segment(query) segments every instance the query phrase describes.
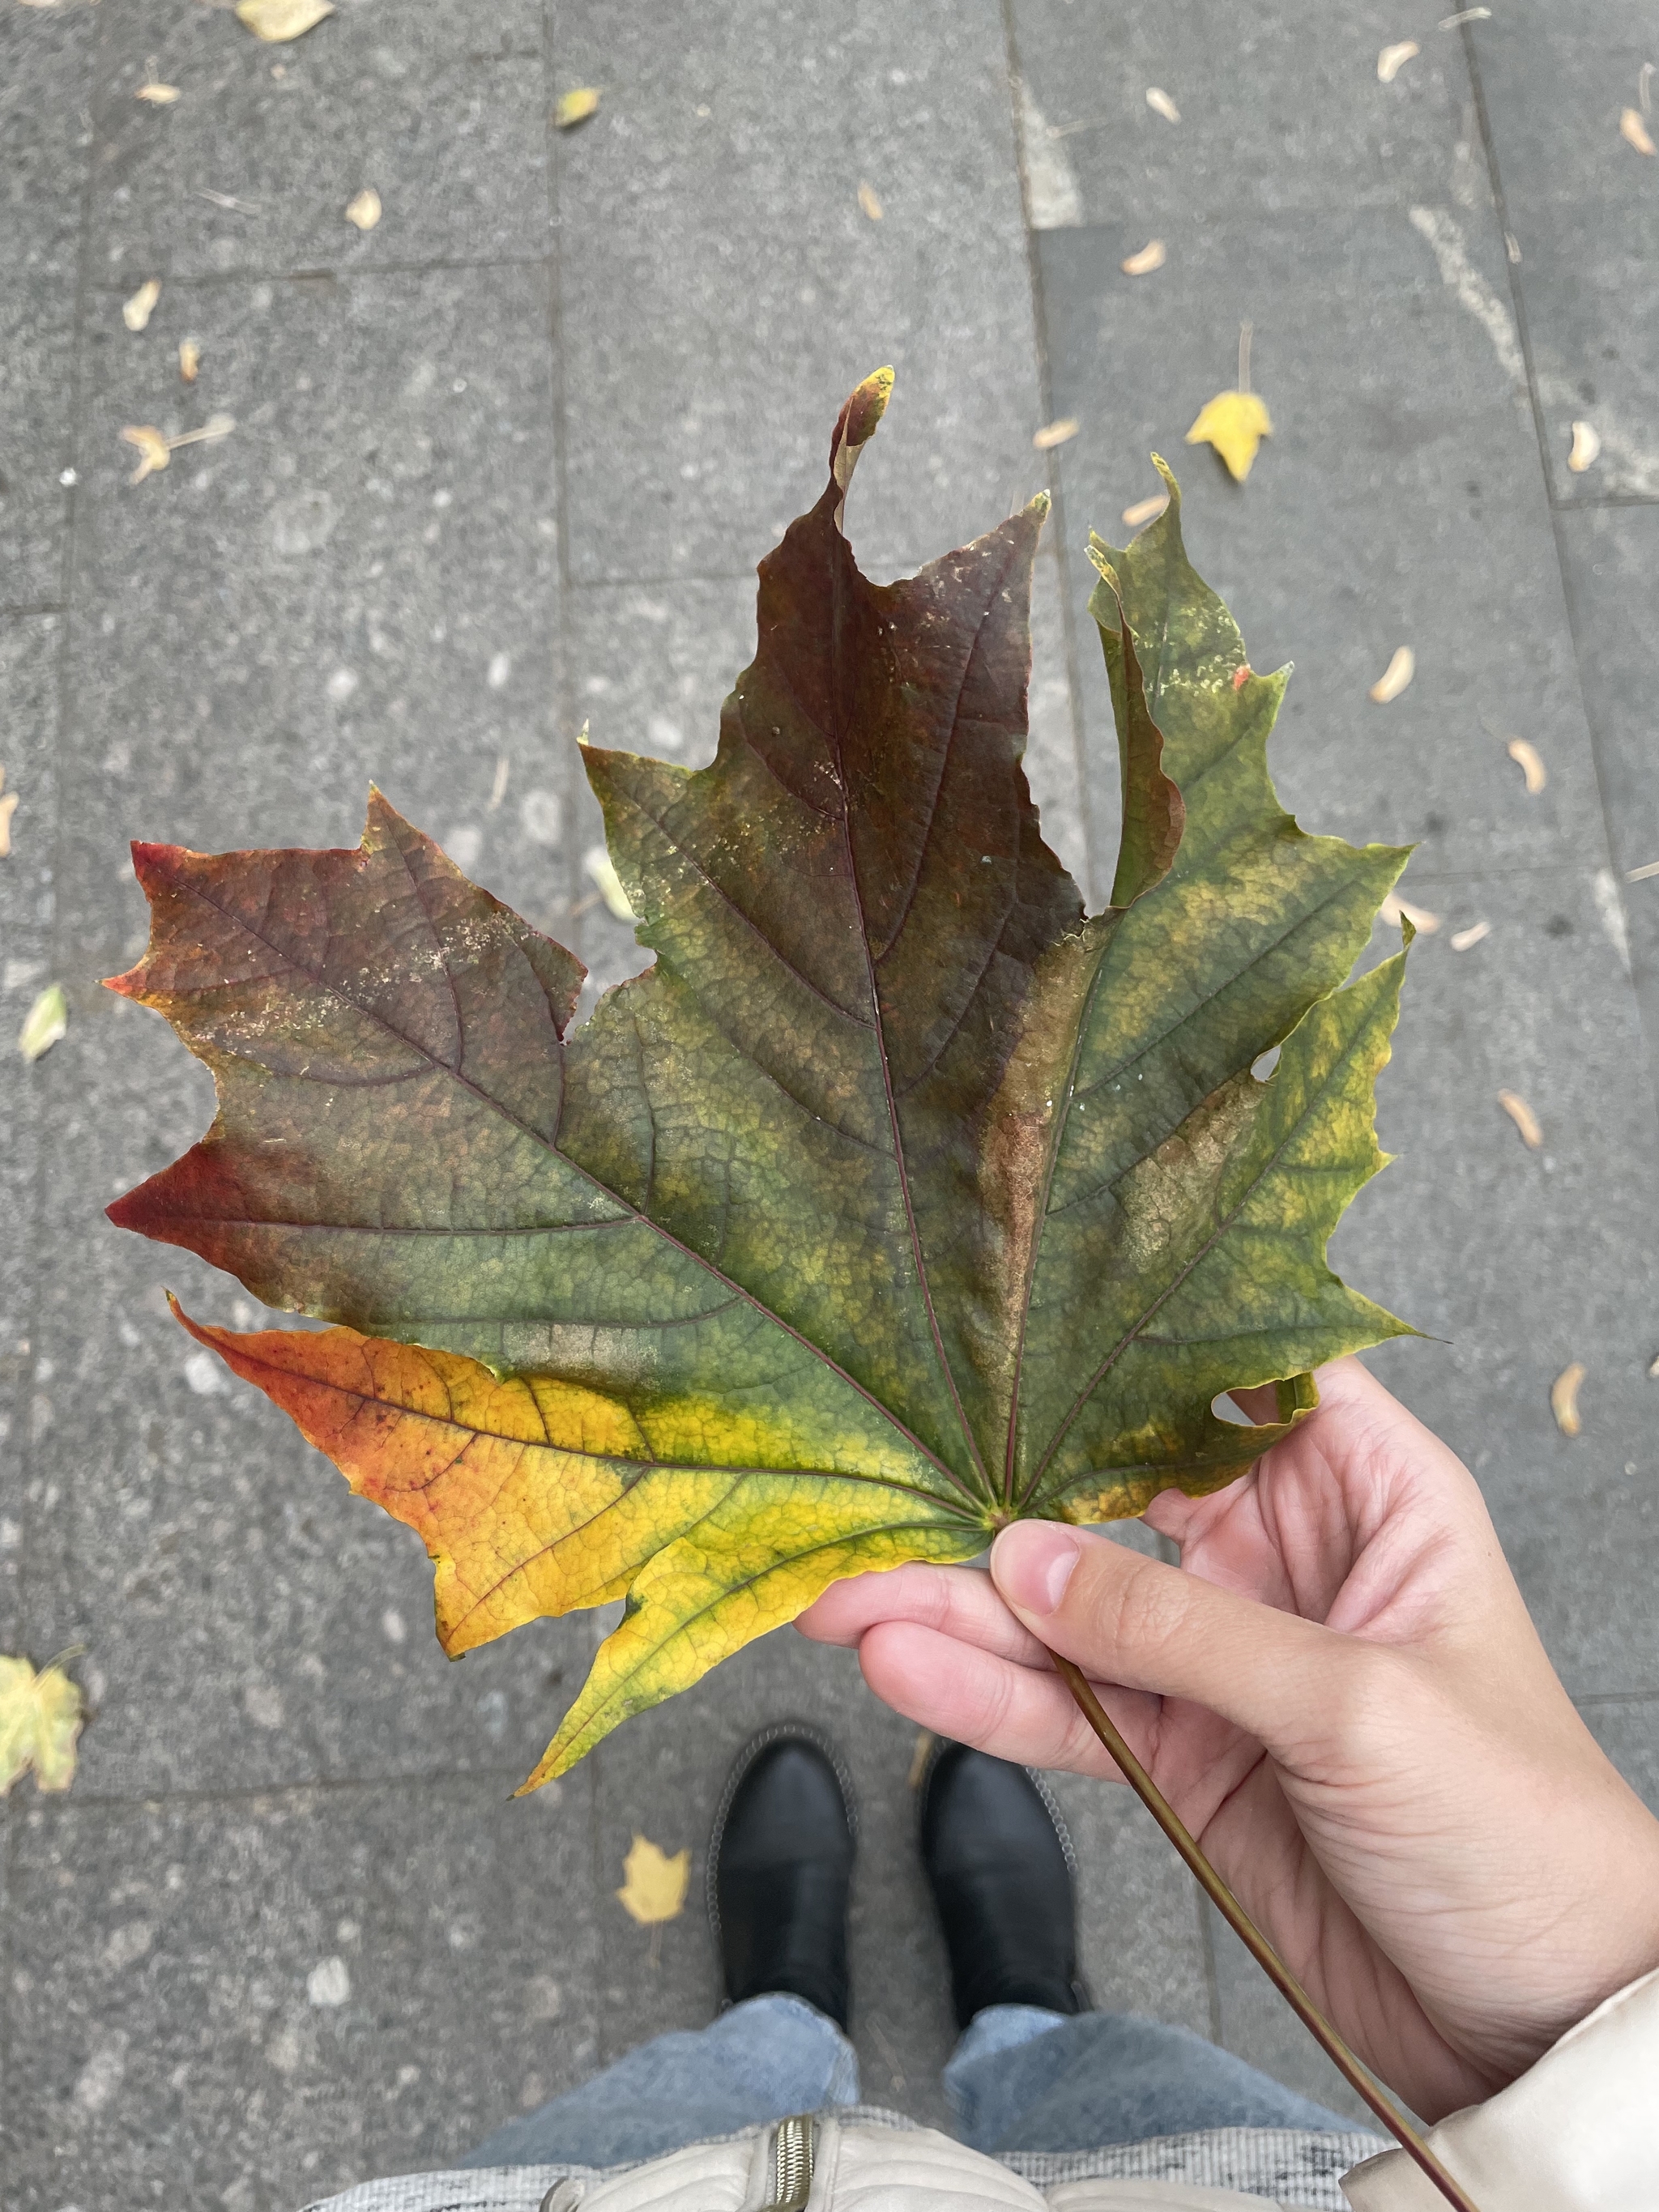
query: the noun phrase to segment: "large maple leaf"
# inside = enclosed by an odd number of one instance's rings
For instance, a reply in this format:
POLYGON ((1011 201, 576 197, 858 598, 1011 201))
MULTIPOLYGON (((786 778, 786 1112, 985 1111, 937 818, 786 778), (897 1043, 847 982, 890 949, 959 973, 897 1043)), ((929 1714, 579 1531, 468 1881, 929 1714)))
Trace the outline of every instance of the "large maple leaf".
POLYGON ((116 1222, 201 1253, 267 1302, 343 1324, 319 1333, 191 1331, 287 1410, 361 1492, 418 1531, 435 1562, 438 1633, 458 1655, 537 1615, 629 1600, 528 1787, 565 1771, 612 1727, 806 1607, 835 1577, 919 1559, 965 1560, 1019 1514, 1091 1521, 1132 1514, 1170 1484, 1197 1492, 1232 1480, 1312 1401, 1311 1368, 1405 1327, 1339 1282, 1323 1255, 1343 1206, 1377 1166, 1372 1091, 1395 1017, 1402 955, 1345 984, 1404 854, 1304 836, 1276 802, 1265 757, 1284 678, 1253 675, 1233 622, 1184 559, 1177 499, 1126 552, 1098 546, 1096 602, 1119 722, 1125 827, 1110 907, 1093 917, 1042 836, 1023 770, 1031 565, 1046 500, 901 583, 871 585, 842 535, 846 489, 891 386, 883 371, 842 410, 824 495, 760 567, 757 656, 725 705, 716 759, 696 773, 621 752, 585 752, 617 866, 656 960, 571 1031, 582 968, 462 874, 375 793, 360 849, 222 854, 135 847, 154 921, 146 958, 112 987, 162 1012, 216 1077, 219 1114, 199 1145, 110 1209, 116 1222), (1222 1393, 1276 1381, 1280 1421, 1246 1429, 1213 1412, 1222 1393))

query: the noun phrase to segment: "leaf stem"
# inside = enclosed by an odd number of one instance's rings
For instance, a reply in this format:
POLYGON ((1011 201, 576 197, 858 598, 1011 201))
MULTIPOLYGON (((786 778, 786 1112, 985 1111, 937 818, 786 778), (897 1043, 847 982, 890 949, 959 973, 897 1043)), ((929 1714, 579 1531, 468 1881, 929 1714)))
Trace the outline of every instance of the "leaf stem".
POLYGON ((1089 1724, 1205 1892, 1346 2081, 1377 2116, 1455 2212, 1477 2212, 1477 2208, 1414 2127, 1349 2048, 1337 2030, 1322 2014, 1250 1918, 1112 1722, 1082 1670, 1073 1662, 1051 1652, 1053 1662, 1089 1724))

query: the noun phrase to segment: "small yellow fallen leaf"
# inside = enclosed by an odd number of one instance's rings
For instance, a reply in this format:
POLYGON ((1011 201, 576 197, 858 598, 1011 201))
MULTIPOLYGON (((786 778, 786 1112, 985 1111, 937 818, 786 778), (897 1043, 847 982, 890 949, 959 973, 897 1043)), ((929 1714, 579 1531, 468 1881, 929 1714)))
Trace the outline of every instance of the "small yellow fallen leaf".
POLYGON ((931 1753, 936 1739, 933 1731, 921 1728, 916 1735, 907 1780, 907 1787, 913 1791, 918 1790, 925 1776, 931 1753))
POLYGON ((1577 1437, 1581 1432, 1582 1424, 1577 1404, 1577 1394, 1588 1371, 1582 1364, 1575 1361, 1565 1369, 1552 1385, 1550 1394, 1551 1408, 1559 1431, 1567 1437, 1577 1437))
POLYGON ((690 1854, 688 1847, 670 1856, 638 1832, 624 1860, 624 1884, 615 1893, 631 1917, 641 1925, 655 1925, 677 1917, 682 1911, 689 1886, 690 1854))
POLYGON ((348 204, 344 211, 346 219, 361 231, 365 233, 374 228, 381 219, 382 206, 379 193, 370 185, 360 191, 348 204))
POLYGON ((1429 911, 1420 908, 1391 893, 1382 900, 1379 911, 1382 919, 1391 927, 1398 927, 1403 921, 1409 923, 1413 930, 1421 934, 1435 934, 1441 927, 1440 918, 1429 911))
POLYGON ((1580 420, 1571 423, 1572 441, 1567 465, 1574 473, 1582 473, 1588 470, 1598 458, 1601 448, 1601 441, 1599 434, 1590 422, 1580 420))
POLYGON ((584 871, 598 889, 607 908, 617 920, 632 922, 637 920, 606 848, 597 845, 586 851, 583 859, 584 871))
POLYGON ((1041 451, 1049 450, 1068 441, 1079 433, 1079 424, 1077 418, 1056 418, 1034 433, 1032 442, 1035 448, 1041 451))
POLYGON ((857 195, 859 204, 865 216, 872 222, 881 222, 884 216, 883 206, 874 189, 866 181, 860 181, 857 195))
POLYGON ((1168 492, 1152 495, 1131 505, 1122 512, 1121 520, 1126 526, 1135 529, 1151 521, 1164 511, 1170 503, 1168 492))
POLYGON ((1539 1150, 1544 1141, 1541 1127, 1528 1103, 1516 1092, 1504 1088, 1498 1094, 1498 1102, 1514 1123, 1528 1149, 1539 1150))
POLYGON ((1416 57, 1422 50, 1416 40, 1408 40, 1384 46, 1379 52, 1376 65, 1378 81, 1385 84, 1392 82, 1405 63, 1416 57))
POLYGON ((1449 940, 1453 950, 1460 952, 1467 951, 1485 939, 1491 933, 1491 926, 1487 921, 1481 920, 1464 929, 1454 933, 1449 940))
POLYGON ((199 343, 195 340, 188 337, 180 341, 179 350, 179 365, 181 380, 188 385, 196 381, 200 359, 199 343))
POLYGON ((1638 153, 1649 156, 1654 155, 1657 149, 1638 109, 1626 106, 1622 112, 1620 125, 1620 136, 1638 153))
POLYGON ((1185 437, 1188 443, 1210 442, 1219 454, 1236 482, 1247 478, 1262 437, 1272 434, 1272 426, 1265 404, 1255 392, 1234 390, 1220 392, 1206 404, 1185 437))
POLYGON ((1145 96, 1146 105, 1154 112, 1173 125, 1181 121, 1180 112, 1174 100, 1160 87, 1147 88, 1145 96))
POLYGON ((164 106, 176 102, 181 96, 180 89, 174 86, 159 82, 148 82, 136 89, 135 97, 153 105, 164 106))
POLYGON ((170 452, 167 441, 158 430, 150 426, 127 426, 120 433, 123 440, 138 448, 141 455, 140 464, 129 480, 133 484, 142 482, 150 473, 165 470, 169 465, 170 452))
POLYGON ((556 127, 562 131, 568 130, 587 119, 597 112, 600 103, 601 93, 598 88, 584 87, 568 91, 559 96, 555 105, 553 118, 556 127))
POLYGON ((0 1796, 33 1766, 39 1790, 57 1792, 69 1789, 76 1770, 76 1740, 85 1717, 81 1691, 54 1662, 38 1673, 26 1657, 0 1656, 0 1796))
POLYGON ((1369 696, 1375 703, 1389 703, 1402 694, 1413 679, 1415 665, 1413 650, 1407 645, 1396 649, 1382 675, 1370 689, 1369 696))
POLYGON ((240 0, 234 10, 238 20, 264 42, 286 42, 298 38, 336 11, 331 0, 240 0))
POLYGON ((1527 791, 1529 795, 1536 795, 1545 789, 1547 781, 1547 773, 1540 756, 1530 742, 1518 738, 1509 740, 1506 749, 1509 757, 1522 767, 1527 791))
POLYGON ((129 331, 140 332, 146 328, 160 296, 161 286, 158 279, 147 281, 124 302, 122 312, 125 323, 129 331))
POLYGON ((35 1000, 19 1034, 18 1048, 25 1061, 33 1063, 67 1033, 67 1005, 61 988, 54 983, 44 989, 35 1000))
POLYGON ((1123 274, 1133 276, 1152 272, 1163 266, 1167 258, 1164 242, 1154 237, 1141 249, 1123 260, 1120 265, 1123 274))

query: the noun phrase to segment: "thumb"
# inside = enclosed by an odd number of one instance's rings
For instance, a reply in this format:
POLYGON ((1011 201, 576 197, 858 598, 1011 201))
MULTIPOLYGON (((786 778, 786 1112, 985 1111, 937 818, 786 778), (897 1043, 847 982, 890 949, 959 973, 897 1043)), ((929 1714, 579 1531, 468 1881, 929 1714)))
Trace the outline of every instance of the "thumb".
POLYGON ((1274 1753, 1306 1743, 1310 1734, 1325 1736, 1334 1713, 1346 1709, 1358 1678, 1370 1673, 1381 1656, 1373 1647, 1201 1579, 1102 1537, 1063 1524, 1024 1520, 1005 1528, 991 1550, 991 1576, 1006 1604, 1043 1643, 1099 1680, 1201 1705, 1255 1737, 1274 1753))

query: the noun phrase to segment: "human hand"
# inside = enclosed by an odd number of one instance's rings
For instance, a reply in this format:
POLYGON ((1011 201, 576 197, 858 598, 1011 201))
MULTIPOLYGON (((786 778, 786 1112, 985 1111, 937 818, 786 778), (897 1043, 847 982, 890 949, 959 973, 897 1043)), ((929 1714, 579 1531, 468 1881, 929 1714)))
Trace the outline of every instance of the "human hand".
POLYGON ((1553 1673, 1501 1552, 1477 1484, 1449 1450, 1351 1358, 1321 1370, 1321 1406, 1239 1481, 1201 1500, 1166 1491, 1144 1518, 1182 1548, 1174 1568, 1085 1530, 1030 1520, 1005 1528, 993 1548, 990 1573, 918 1564, 835 1584, 796 1624, 811 1638, 858 1648, 865 1678, 884 1702, 937 1732, 1024 1764, 1121 1778, 1049 1664, 1048 1646, 1085 1668, 1133 1750, 1291 1971, 1358 2053, 1419 2112, 1432 2119, 1503 2087, 1601 1999, 1659 1962, 1659 1825, 1601 1752, 1553 1673))

